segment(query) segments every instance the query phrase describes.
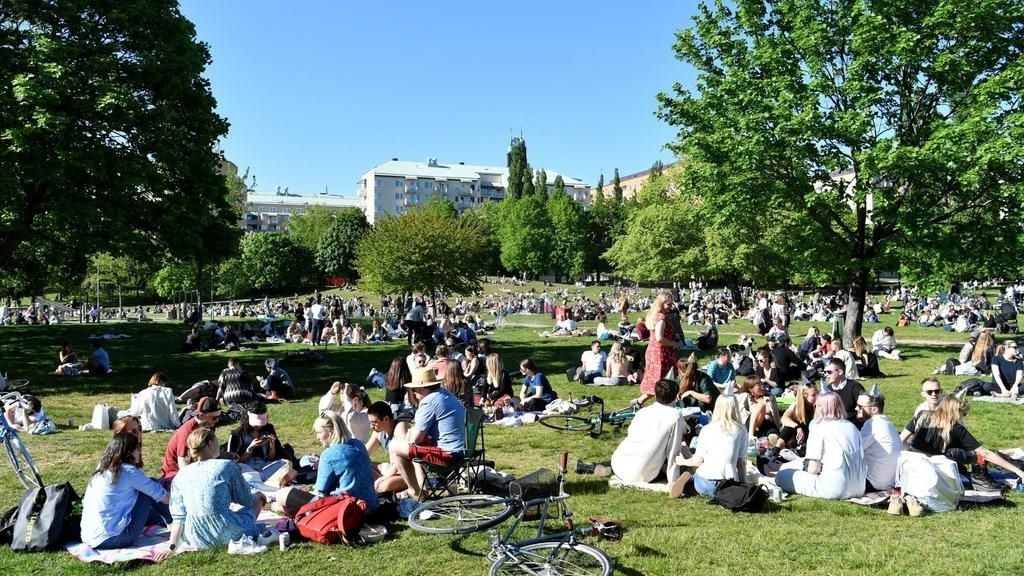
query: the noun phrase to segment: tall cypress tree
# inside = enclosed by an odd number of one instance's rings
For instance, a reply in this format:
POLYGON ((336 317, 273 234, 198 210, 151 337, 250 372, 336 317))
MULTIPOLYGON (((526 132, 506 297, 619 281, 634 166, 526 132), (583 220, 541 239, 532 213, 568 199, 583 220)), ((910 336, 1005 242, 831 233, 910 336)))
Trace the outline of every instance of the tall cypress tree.
POLYGON ((545 169, 539 169, 536 174, 536 179, 534 183, 534 192, 541 201, 546 201, 548 197, 547 190, 547 177, 545 169))
POLYGON ((555 177, 554 183, 553 196, 561 193, 565 193, 565 186, 563 177, 560 174, 555 177))
POLYGON ((600 203, 604 201, 604 195, 603 191, 604 183, 604 177, 602 172, 599 177, 599 178, 595 192, 596 192, 595 203, 600 203))
POLYGON ((615 168, 613 178, 613 194, 616 201, 620 203, 623 201, 623 190, 621 184, 618 168, 615 168))
POLYGON ((528 171, 525 142, 520 138, 513 138, 510 144, 510 149, 508 157, 508 167, 509 171, 507 185, 506 198, 513 199, 517 199, 523 197, 524 193, 523 180, 525 171, 527 179, 532 177, 532 172, 528 171))

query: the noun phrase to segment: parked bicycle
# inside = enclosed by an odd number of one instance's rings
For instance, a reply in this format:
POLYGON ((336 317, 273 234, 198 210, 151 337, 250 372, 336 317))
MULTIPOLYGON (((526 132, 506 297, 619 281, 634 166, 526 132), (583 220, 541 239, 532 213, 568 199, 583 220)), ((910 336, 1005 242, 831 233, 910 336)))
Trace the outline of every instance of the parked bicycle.
POLYGON ((588 396, 572 401, 577 407, 576 411, 570 414, 546 414, 539 417, 539 422, 543 425, 557 430, 586 432, 592 437, 599 437, 603 431, 604 424, 609 424, 618 431, 621 431, 622 426, 631 422, 636 412, 631 406, 614 412, 605 412, 603 399, 596 396, 588 396))
POLYGON ((571 496, 563 491, 568 452, 561 452, 557 477, 551 470, 541 469, 510 484, 508 498, 485 495, 460 495, 426 503, 415 510, 409 517, 409 525, 419 531, 437 534, 465 534, 488 529, 491 549, 486 556, 491 563, 490 576, 525 574, 537 576, 575 575, 580 576, 609 576, 612 572, 612 561, 604 552, 593 546, 580 542, 584 537, 599 537, 612 541, 621 540, 622 530, 618 523, 592 517, 589 525, 577 527, 565 501, 571 496), (535 515, 539 515, 536 536, 525 540, 512 540, 517 528, 525 520, 531 519, 535 515), (566 531, 545 534, 544 530, 552 504, 565 524, 566 531), (516 519, 504 533, 492 528, 514 515, 516 519))
MULTIPOLYGON (((10 461, 20 481, 27 489, 43 486, 40 474, 32 458, 17 432, 9 423, 6 418, 6 409, 0 411, 0 440, 3 444, 10 461)), ((0 395, 0 405, 6 408, 11 402, 20 404, 24 402, 22 394, 16 390, 0 395)), ((21 386, 27 385, 26 380, 21 386)))

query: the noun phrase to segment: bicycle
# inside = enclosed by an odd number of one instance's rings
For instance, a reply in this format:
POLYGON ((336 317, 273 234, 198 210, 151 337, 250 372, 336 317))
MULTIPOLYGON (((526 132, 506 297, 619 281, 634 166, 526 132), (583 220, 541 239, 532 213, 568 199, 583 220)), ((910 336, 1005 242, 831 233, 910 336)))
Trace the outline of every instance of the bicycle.
POLYGON ((10 402, 23 403, 23 398, 21 392, 13 391, 0 395, 0 403, 4 408, 0 413, 0 440, 3 444, 15 472, 26 489, 39 488, 43 486, 42 480, 37 467, 17 432, 8 422, 6 416, 6 408, 10 402))
POLYGON ((621 540, 622 530, 618 523, 592 517, 589 526, 576 527, 565 500, 571 496, 564 491, 564 483, 568 453, 563 451, 560 456, 558 476, 546 469, 541 469, 510 484, 510 496, 506 498, 487 495, 460 495, 423 504, 408 517, 410 526, 419 531, 436 534, 466 534, 483 530, 489 531, 490 547, 487 557, 491 564, 489 576, 520 574, 539 576, 575 575, 608 576, 612 573, 612 561, 602 550, 579 541, 584 537, 600 537, 612 541, 621 540), (539 523, 535 537, 514 542, 512 536, 523 521, 531 518, 533 511, 539 511, 539 523), (568 529, 562 532, 543 534, 552 503, 568 529), (516 519, 503 534, 492 528, 514 515, 516 519))
POLYGON ((590 436, 595 438, 602 435, 604 424, 609 424, 618 431, 634 418, 636 412, 631 406, 614 412, 605 412, 603 399, 596 396, 589 396, 572 401, 577 407, 577 411, 571 414, 546 414, 539 417, 539 422, 544 426, 562 431, 578 432, 587 432, 590 436), (585 409, 593 411, 595 405, 600 410, 596 413, 588 416, 580 415, 579 411, 585 409))

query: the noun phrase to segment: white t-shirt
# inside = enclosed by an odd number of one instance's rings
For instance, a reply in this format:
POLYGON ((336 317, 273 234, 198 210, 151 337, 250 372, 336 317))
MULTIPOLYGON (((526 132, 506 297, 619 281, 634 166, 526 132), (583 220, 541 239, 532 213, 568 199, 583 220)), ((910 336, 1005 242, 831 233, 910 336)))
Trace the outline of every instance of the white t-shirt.
POLYGON ((592 350, 586 350, 581 357, 581 362, 583 367, 586 372, 604 372, 607 357, 607 353, 603 351, 595 354, 592 350))
POLYGON ((671 406, 656 403, 638 410, 629 427, 627 436, 613 452, 611 463, 614 474, 626 483, 652 482, 664 468, 669 483, 679 477, 679 468, 675 463, 675 458, 679 451, 683 435, 687 428, 681 411, 671 406))
POLYGON ((885 415, 875 415, 864 423, 860 431, 862 440, 863 455, 866 477, 873 487, 879 490, 886 490, 892 487, 895 481, 899 456, 902 446, 902 442, 895 427, 885 415))
POLYGON ((844 499, 863 495, 865 483, 862 443, 860 433, 852 423, 844 419, 815 423, 810 429, 806 450, 806 459, 822 461, 820 474, 796 473, 793 479, 797 493, 812 497, 830 499, 844 499))
POLYGON ((745 457, 748 436, 747 431, 739 428, 731 431, 725 431, 713 423, 703 428, 700 434, 695 456, 703 458, 702 464, 697 468, 696 473, 706 480, 720 480, 729 479, 740 480, 737 465, 739 459, 745 457))

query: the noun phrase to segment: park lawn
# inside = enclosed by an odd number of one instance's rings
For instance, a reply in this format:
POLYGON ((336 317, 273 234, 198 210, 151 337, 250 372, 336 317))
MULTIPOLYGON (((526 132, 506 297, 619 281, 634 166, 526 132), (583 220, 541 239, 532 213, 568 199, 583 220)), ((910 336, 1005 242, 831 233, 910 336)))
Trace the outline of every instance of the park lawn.
MULTIPOLYGON (((574 496, 569 502, 579 521, 593 514, 621 521, 627 530, 622 542, 598 544, 616 560, 616 573, 654 575, 693 572, 704 574, 826 573, 831 574, 1011 574, 1024 572, 1024 554, 1015 535, 1022 519, 1015 506, 1024 500, 1013 492, 1008 504, 911 519, 851 504, 794 498, 765 515, 733 514, 698 499, 670 501, 664 494, 610 489, 604 480, 570 473, 567 489, 574 496)), ((226 362, 226 353, 176 354, 186 332, 181 323, 109 324, 133 336, 106 344, 116 372, 104 378, 59 378, 52 375, 58 346, 67 339, 84 353, 92 326, 4 327, 0 370, 15 378, 31 378, 31 389, 43 398, 46 411, 59 423, 85 423, 97 401, 127 408, 131 392, 142 389, 153 370, 166 371, 176 393, 198 380, 215 377, 226 362)), ((256 558, 230 556, 223 550, 187 553, 159 565, 105 566, 83 564, 64 552, 22 555, 0 550, 0 563, 5 573, 100 574, 130 572, 142 574, 240 573, 281 575, 330 571, 349 574, 485 574, 487 537, 479 534, 460 538, 419 534, 396 522, 388 539, 369 548, 330 547, 301 543, 284 554, 274 550, 256 558)), ((283 440, 292 443, 300 455, 317 449, 311 429, 318 399, 335 379, 362 382, 371 366, 383 370, 392 356, 406 353, 403 343, 327 348, 325 363, 287 367, 298 387, 299 401, 271 407, 271 419, 283 440)), ((595 440, 578 433, 561 433, 536 425, 513 429, 486 427, 488 455, 500 469, 520 476, 542 466, 554 468, 559 450, 570 450, 571 459, 606 460, 622 436, 611 429, 595 440)), ((514 368, 521 358, 532 357, 563 397, 598 392, 611 408, 624 407, 637 391, 630 387, 594 389, 566 382, 565 369, 576 364, 589 338, 539 339, 533 327, 508 327, 493 336, 507 368, 514 368)), ((64 429, 54 436, 25 438, 47 483, 69 480, 81 492, 110 434, 64 429)), ((961 334, 947 345, 908 345, 906 362, 881 361, 887 378, 878 380, 888 398, 887 411, 901 428, 919 401, 918 382, 955 351, 961 334)), ((966 421, 970 429, 990 448, 1024 446, 1021 407, 976 403, 966 421)), ((264 346, 237 354, 249 370, 258 374, 265 358, 303 348, 295 345, 264 346)), ((145 470, 157 475, 169 433, 144 436, 145 470)), ((5 463, 0 474, 0 507, 14 506, 22 489, 5 463)), ((545 316, 513 317, 513 323, 548 324, 545 316)), ((942 378, 945 389, 955 386, 953 377, 942 378)), ((926 334, 946 334, 936 328, 926 334)))

